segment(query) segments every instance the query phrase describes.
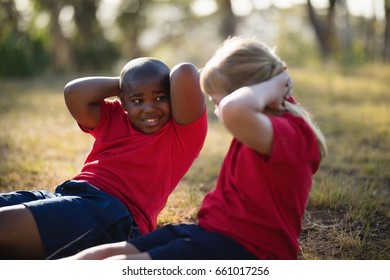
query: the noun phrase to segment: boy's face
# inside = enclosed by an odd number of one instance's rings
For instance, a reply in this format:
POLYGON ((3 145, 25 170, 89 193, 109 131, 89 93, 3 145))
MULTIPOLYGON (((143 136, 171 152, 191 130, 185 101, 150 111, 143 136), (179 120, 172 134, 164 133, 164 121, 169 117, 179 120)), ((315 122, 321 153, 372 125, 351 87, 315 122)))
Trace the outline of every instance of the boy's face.
POLYGON ((129 118, 135 129, 146 134, 151 134, 156 132, 164 126, 170 118, 171 114, 169 95, 164 86, 163 80, 160 78, 155 78, 145 77, 132 82, 122 89, 121 100, 124 110, 127 111, 129 118))

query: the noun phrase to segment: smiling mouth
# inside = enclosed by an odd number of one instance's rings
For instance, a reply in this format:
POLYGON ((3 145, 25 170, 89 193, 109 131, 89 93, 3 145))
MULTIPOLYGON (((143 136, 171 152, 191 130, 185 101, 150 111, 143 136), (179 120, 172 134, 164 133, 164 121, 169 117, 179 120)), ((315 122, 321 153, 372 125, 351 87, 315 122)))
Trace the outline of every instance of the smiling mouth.
POLYGON ((160 118, 147 118, 143 119, 144 122, 149 125, 156 125, 158 123, 159 119, 160 118))

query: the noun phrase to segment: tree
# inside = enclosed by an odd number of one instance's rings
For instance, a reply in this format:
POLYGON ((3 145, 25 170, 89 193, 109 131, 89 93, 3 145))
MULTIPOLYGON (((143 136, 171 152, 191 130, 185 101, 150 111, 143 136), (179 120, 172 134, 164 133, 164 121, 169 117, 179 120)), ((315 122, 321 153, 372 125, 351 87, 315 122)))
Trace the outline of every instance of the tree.
POLYGON ((336 8, 336 0, 329 0, 329 6, 326 13, 324 17, 320 17, 316 12, 310 0, 308 0, 307 5, 308 13, 310 22, 313 27, 319 45, 321 56, 326 62, 331 56, 338 48, 338 42, 337 38, 335 22, 336 8))
POLYGON ((385 6, 385 24, 384 43, 384 59, 386 62, 390 62, 390 0, 385 0, 384 4, 385 6))
POLYGON ((48 39, 48 44, 52 59, 51 69, 57 72, 63 72, 93 70, 101 70, 110 67, 118 56, 115 47, 104 38, 103 32, 96 16, 97 9, 101 0, 61 0, 57 1, 45 0, 33 0, 36 14, 46 12, 50 14, 50 23, 48 27, 48 31, 50 35, 48 39), (63 31, 64 23, 60 23, 59 19, 60 15, 66 8, 74 11, 73 16, 67 24, 74 24, 76 28, 75 33, 65 36, 63 31))
POLYGON ((28 76, 40 73, 44 70, 48 62, 48 57, 46 53, 41 39, 33 37, 21 23, 23 21, 20 14, 16 9, 14 1, 10 0, 0 0, 0 55, 1 59, 0 68, 0 76, 5 77, 28 76))
POLYGON ((221 15, 222 19, 221 24, 221 34, 223 38, 225 38, 232 35, 236 35, 237 23, 237 18, 234 14, 232 8, 231 0, 218 0, 218 5, 221 15))
POLYGON ((68 0, 69 5, 73 6, 75 12, 74 17, 74 21, 77 28, 76 32, 72 38, 70 38, 73 53, 75 60, 75 66, 77 70, 101 70, 110 67, 118 56, 117 50, 115 48, 105 37, 104 39, 103 31, 98 21, 96 15, 101 0, 85 0, 81 1, 77 0, 68 0))
POLYGON ((35 0, 33 1, 36 11, 45 11, 49 13, 50 17, 49 31, 50 35, 50 42, 49 46, 52 59, 52 67, 54 71, 63 71, 68 72, 73 69, 73 61, 68 40, 67 40, 62 31, 59 21, 59 17, 61 9, 67 4, 67 0, 50 1, 52 0, 35 0))
POLYGON ((138 0, 122 0, 121 5, 120 13, 117 18, 117 23, 120 28, 122 33, 119 42, 121 46, 121 52, 123 56, 131 59, 135 57, 143 56, 142 50, 139 47, 138 40, 143 30, 146 29, 147 23, 148 13, 148 9, 151 4, 153 4, 153 0, 146 0, 142 1, 138 0))

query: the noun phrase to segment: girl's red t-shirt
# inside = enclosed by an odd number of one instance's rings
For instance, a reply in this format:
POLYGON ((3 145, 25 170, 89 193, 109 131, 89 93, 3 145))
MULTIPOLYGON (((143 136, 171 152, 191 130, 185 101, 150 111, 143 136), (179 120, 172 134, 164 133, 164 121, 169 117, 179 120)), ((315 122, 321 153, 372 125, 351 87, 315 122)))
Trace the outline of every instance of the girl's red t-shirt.
POLYGON ((234 139, 226 156, 217 182, 216 189, 207 195, 198 214, 199 225, 206 230, 225 234, 241 244, 259 259, 296 259, 298 255, 298 240, 301 228, 301 222, 312 185, 312 176, 319 167, 320 155, 316 137, 308 125, 301 118, 288 114, 281 116, 271 116, 274 133, 272 153, 268 156, 263 155, 234 139))

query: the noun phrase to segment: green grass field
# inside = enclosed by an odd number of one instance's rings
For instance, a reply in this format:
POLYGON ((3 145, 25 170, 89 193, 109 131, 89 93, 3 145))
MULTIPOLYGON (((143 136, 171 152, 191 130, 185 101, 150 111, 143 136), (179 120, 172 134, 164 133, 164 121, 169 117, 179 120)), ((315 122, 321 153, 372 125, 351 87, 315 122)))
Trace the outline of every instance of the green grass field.
MULTIPOLYGON (((303 222, 300 259, 390 259, 390 70, 390 66, 374 65, 354 69, 342 70, 329 67, 321 69, 289 69, 294 82, 294 95, 315 117, 327 138, 330 155, 323 161, 320 171, 315 175, 313 187, 303 222)), ((54 189, 56 185, 71 177, 80 169, 92 143, 91 137, 82 133, 68 112, 63 100, 62 89, 67 80, 43 77, 30 80, 0 80, 0 191, 5 192, 20 189, 54 189)), ((213 188, 225 153, 232 138, 212 115, 213 107, 209 104, 209 131, 204 148, 193 166, 172 195, 159 218, 159 224, 186 222, 195 222, 198 208, 205 193, 213 188)))

